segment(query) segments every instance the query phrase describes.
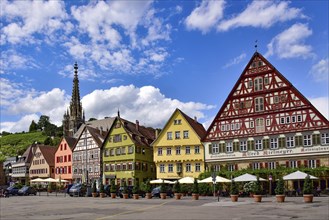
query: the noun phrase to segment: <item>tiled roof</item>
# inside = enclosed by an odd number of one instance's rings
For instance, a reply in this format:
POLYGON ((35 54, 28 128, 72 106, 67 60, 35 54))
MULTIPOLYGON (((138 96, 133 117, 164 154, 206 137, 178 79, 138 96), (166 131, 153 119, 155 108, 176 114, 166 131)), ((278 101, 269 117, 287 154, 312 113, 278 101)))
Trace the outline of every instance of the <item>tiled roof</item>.
POLYGON ((87 128, 89 132, 92 136, 99 147, 101 147, 103 143, 106 136, 107 132, 98 130, 99 129, 94 128, 90 126, 86 126, 86 130, 87 128))
POLYGON ((52 146, 44 145, 38 145, 39 148, 44 157, 47 162, 49 166, 54 166, 55 158, 55 154, 57 150, 57 148, 52 146))
POLYGON ((107 118, 85 122, 85 124, 82 124, 78 130, 74 135, 75 138, 79 138, 81 134, 85 128, 87 126, 95 128, 99 130, 103 130, 103 132, 109 131, 112 126, 113 123, 115 119, 115 117, 107 117, 107 118))
POLYGON ((77 139, 69 136, 66 136, 64 137, 67 143, 71 149, 71 151, 74 147, 77 141, 77 139))
POLYGON ((179 109, 177 109, 184 117, 193 129, 198 135, 201 140, 206 134, 206 131, 202 124, 197 121, 196 120, 191 118, 179 109))

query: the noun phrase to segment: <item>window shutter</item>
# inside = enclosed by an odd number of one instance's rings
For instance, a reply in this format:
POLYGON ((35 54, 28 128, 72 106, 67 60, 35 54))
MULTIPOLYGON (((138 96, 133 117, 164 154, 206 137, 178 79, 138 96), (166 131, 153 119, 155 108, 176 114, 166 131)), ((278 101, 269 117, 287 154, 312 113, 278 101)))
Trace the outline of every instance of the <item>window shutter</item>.
POLYGON ((268 166, 268 163, 266 161, 265 163, 265 167, 267 170, 268 166))
POLYGON ((286 161, 286 168, 290 167, 289 166, 289 161, 286 161))
POLYGON ((320 167, 321 166, 320 161, 318 158, 316 161, 316 167, 320 167))
POLYGON ((260 162, 260 167, 261 169, 265 167, 264 166, 262 162, 260 162))
POLYGON ((295 136, 295 146, 298 147, 300 146, 299 141, 299 136, 295 136))
POLYGON ((254 141, 252 140, 253 141, 248 141, 248 150, 250 151, 254 150, 254 141))
POLYGON ((209 154, 212 154, 212 144, 209 144, 209 154))
POLYGON ((226 152, 226 148, 225 143, 221 143, 219 146, 219 152, 226 152))
POLYGON ((297 166, 300 167, 301 165, 301 161, 297 161, 297 166))
POLYGON ((251 141, 247 141, 248 152, 249 151, 253 150, 251 148, 251 141))
POLYGON ((238 170, 238 164, 235 164, 235 170, 238 170))
POLYGON ((279 162, 276 162, 276 170, 279 166, 279 162))
POLYGON ((239 142, 233 142, 234 147, 234 151, 238 152, 239 150, 239 142))
POLYGON ((312 137, 312 141, 313 145, 314 145, 318 144, 316 142, 316 134, 313 134, 312 137))
POLYGON ((285 146, 285 138, 279 138, 279 148, 284 148, 285 146))
POLYGON ((269 148, 269 139, 263 139, 263 148, 264 150, 269 148))
POLYGON ((252 166, 252 163, 249 163, 249 167, 251 170, 252 166))
POLYGON ((308 167, 308 160, 304 160, 304 167, 308 167))

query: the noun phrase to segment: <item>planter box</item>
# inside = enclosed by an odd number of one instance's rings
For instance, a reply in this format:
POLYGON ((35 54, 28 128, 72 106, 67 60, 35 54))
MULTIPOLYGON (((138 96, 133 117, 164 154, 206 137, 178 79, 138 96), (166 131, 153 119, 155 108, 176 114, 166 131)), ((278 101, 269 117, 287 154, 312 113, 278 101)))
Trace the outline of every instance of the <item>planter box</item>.
POLYGON ((192 196, 193 200, 199 200, 199 194, 192 193, 192 196))
POLYGON ((285 195, 276 195, 276 201, 280 203, 284 202, 285 200, 285 195))
POLYGON ((100 193, 100 198, 104 198, 106 195, 105 193, 100 193))
POLYGON ((303 196, 305 204, 306 203, 312 203, 313 201, 313 195, 311 194, 304 194, 303 196))
POLYGON ((128 194, 123 194, 123 198, 126 199, 128 199, 128 194))
POLYGON ((112 199, 116 198, 116 193, 111 193, 111 198, 114 198, 112 199))
POLYGON ((240 195, 230 195, 232 203, 233 202, 237 202, 238 200, 238 196, 240 195))
POLYGON ((152 198, 152 194, 150 193, 146 193, 146 195, 145 195, 147 199, 151 199, 152 198))
POLYGON ((166 199, 166 197, 167 193, 160 193, 161 200, 162 199, 166 199))
POLYGON ((95 197, 93 198, 97 197, 97 193, 92 193, 92 197, 95 197))
POLYGON ((133 199, 139 199, 139 194, 133 194, 133 199))
POLYGON ((262 195, 253 195, 255 203, 256 202, 261 202, 262 198, 262 195))
POLYGON ((176 200, 180 200, 182 195, 181 193, 174 193, 175 197, 176 200))

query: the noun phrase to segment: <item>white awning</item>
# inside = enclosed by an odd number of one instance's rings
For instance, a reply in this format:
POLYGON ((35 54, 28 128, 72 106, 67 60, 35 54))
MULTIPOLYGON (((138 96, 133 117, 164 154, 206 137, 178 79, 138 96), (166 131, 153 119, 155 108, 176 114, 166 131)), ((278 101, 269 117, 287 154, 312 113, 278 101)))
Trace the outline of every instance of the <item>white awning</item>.
POLYGON ((264 136, 263 139, 269 139, 269 136, 264 136))
POLYGON ((251 141, 255 139, 252 137, 250 137, 246 140, 251 141))
POLYGON ((239 142, 239 140, 238 139, 234 139, 233 142, 239 142))
POLYGON ((320 134, 320 132, 318 131, 313 131, 313 134, 320 134))
POLYGON ((285 135, 284 134, 280 134, 279 137, 280 138, 285 138, 285 135))
POLYGON ((218 143, 222 144, 226 142, 225 141, 222 140, 218 143))
POLYGON ((296 136, 302 136, 302 133, 298 133, 300 132, 296 133, 296 136))

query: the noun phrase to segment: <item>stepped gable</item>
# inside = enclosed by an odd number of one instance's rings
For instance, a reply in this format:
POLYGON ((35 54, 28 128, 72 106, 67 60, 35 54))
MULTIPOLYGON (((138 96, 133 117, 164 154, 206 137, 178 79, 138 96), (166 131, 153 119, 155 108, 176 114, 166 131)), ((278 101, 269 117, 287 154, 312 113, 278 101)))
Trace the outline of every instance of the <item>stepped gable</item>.
POLYGON ((55 154, 57 150, 57 148, 52 146, 44 145, 38 145, 38 146, 49 166, 54 166, 55 164, 55 154))
POLYGON ((328 129, 329 125, 328 121, 285 77, 267 60, 260 54, 260 53, 255 52, 231 91, 208 129, 203 141, 222 140, 234 138, 273 134, 280 134, 299 131, 328 129))
POLYGON ((131 137, 134 142, 139 145, 145 145, 150 146, 150 145, 153 141, 155 138, 155 129, 148 127, 147 128, 138 124, 140 123, 137 120, 137 124, 133 123, 129 121, 118 117, 127 133, 130 134, 131 137))

